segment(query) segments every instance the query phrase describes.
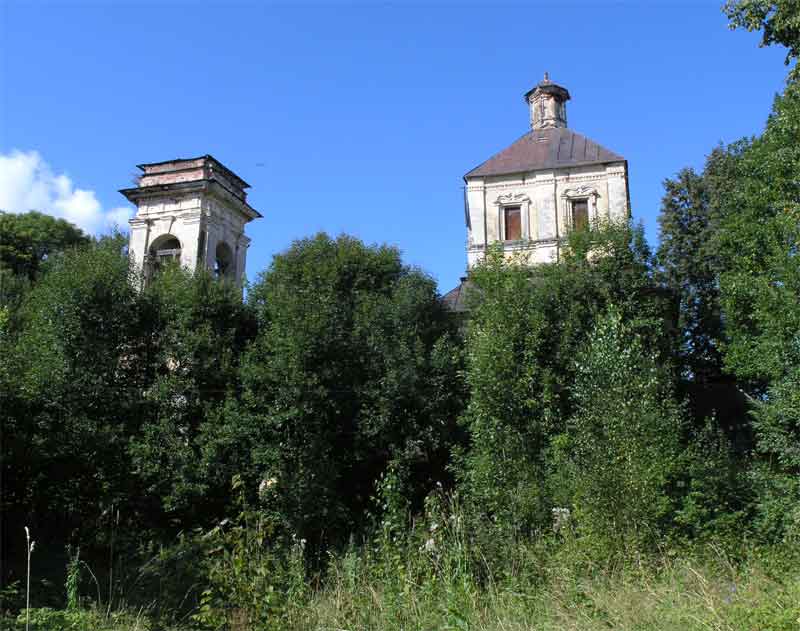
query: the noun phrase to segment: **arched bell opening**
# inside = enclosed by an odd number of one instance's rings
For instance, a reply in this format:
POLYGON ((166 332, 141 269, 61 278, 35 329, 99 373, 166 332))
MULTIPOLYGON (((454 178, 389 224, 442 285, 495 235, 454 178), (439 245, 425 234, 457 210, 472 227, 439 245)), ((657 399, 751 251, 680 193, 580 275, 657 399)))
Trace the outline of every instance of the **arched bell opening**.
POLYGON ((232 250, 228 244, 224 242, 219 242, 216 247, 213 270, 215 277, 219 279, 232 279, 234 276, 234 259, 232 250))
POLYGON ((180 264, 182 246, 179 240, 173 235, 169 234, 158 236, 149 247, 146 267, 147 271, 147 277, 151 278, 169 264, 180 264))

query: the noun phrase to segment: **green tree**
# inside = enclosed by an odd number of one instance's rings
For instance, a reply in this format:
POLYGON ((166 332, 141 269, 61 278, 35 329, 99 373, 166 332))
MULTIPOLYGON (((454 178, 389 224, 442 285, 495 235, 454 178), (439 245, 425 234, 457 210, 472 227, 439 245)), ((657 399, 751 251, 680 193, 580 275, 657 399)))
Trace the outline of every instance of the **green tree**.
POLYGON ((566 487, 580 532, 616 546, 633 542, 653 544, 667 529, 678 504, 672 488, 681 464, 683 429, 683 413, 674 396, 673 375, 640 335, 625 322, 621 314, 612 304, 607 313, 600 316, 585 347, 576 357, 577 372, 573 390, 575 412, 568 421, 566 434, 556 440, 558 458, 554 458, 553 476, 567 480, 566 487))
POLYGON ((390 462, 404 481, 404 493, 413 505, 443 476, 463 395, 459 377, 460 355, 452 320, 429 277, 402 264, 398 252, 389 246, 371 247, 345 235, 335 239, 322 235, 295 242, 287 252, 276 257, 248 295, 259 322, 259 334, 248 351, 242 367, 243 407, 228 406, 230 423, 219 424, 217 450, 250 451, 252 465, 248 470, 251 488, 257 485, 294 531, 314 545, 345 540, 363 524, 365 512, 375 508, 371 500, 378 480, 390 462))
POLYGON ((136 326, 135 294, 129 282, 127 260, 110 244, 100 247, 67 253, 31 291, 21 307, 22 329, 9 341, 8 352, 3 354, 4 376, 8 381, 2 389, 3 394, 13 399, 13 404, 3 406, 3 410, 11 416, 14 430, 9 432, 20 451, 20 472, 26 472, 31 476, 24 487, 32 498, 47 498, 55 503, 46 508, 57 513, 84 510, 82 499, 94 492, 99 497, 105 474, 117 477, 119 469, 114 461, 118 454, 99 447, 122 437, 120 420, 137 382, 134 366, 121 361, 129 345, 131 328, 136 326), (57 493, 47 489, 53 483, 64 486, 57 493))
POLYGON ((54 253, 64 251, 72 247, 87 245, 90 239, 79 229, 65 220, 34 211, 21 214, 13 214, 0 211, 0 265, 15 275, 27 277, 30 281, 35 279, 43 263, 54 253))
POLYGON ((764 134, 738 153, 727 175, 727 184, 722 190, 719 203, 728 207, 720 233, 720 249, 724 267, 721 284, 727 334, 729 339, 725 362, 744 382, 751 394, 758 395, 773 381, 782 377, 795 360, 792 349, 800 317, 797 298, 800 279, 796 252, 798 240, 800 149, 796 141, 800 127, 800 86, 790 85, 782 96, 777 99, 764 134))
POLYGON ((717 244, 718 216, 710 200, 710 195, 704 174, 697 174, 693 169, 682 169, 675 178, 664 181, 665 192, 659 217, 660 239, 658 258, 665 283, 678 297, 680 302, 678 328, 680 333, 679 348, 683 372, 689 379, 699 382, 711 381, 719 377, 722 371, 722 322, 719 303, 719 257, 716 251, 717 244))
MULTIPOLYGON (((244 347, 255 333, 255 322, 241 298, 241 290, 200 273, 193 275, 177 268, 165 270, 141 293, 124 251, 124 236, 107 237, 48 261, 48 271, 34 285, 19 308, 19 328, 3 333, 4 352, 0 356, 0 410, 3 416, 3 514, 16 523, 29 524, 48 558, 56 558, 65 543, 80 544, 90 562, 97 553, 105 557, 99 567, 106 567, 112 526, 118 551, 131 554, 150 537, 159 544, 169 540, 176 530, 205 525, 227 513, 229 477, 221 481, 218 470, 225 465, 203 461, 204 439, 219 407, 239 394, 239 363, 244 347)), ((64 564, 54 561, 60 574, 64 564)))
POLYGON ((81 230, 64 220, 34 211, 22 214, 14 214, 0 211, 0 313, 5 313, 5 328, 14 328, 14 315, 24 295, 39 276, 43 265, 55 254, 89 244, 89 239, 81 230))
MULTIPOLYGON (((767 46, 775 44, 781 45, 787 48, 786 65, 797 60, 800 53, 800 6, 796 0, 727 0, 724 6, 724 10, 730 21, 730 28, 744 28, 749 31, 762 31, 762 39, 761 46, 767 46)), ((790 73, 790 77, 797 78, 797 65, 790 73)))
POLYGON ((720 296, 720 279, 728 263, 725 253, 725 233, 722 227, 730 215, 740 211, 729 202, 730 189, 737 187, 740 157, 750 146, 752 141, 744 140, 725 147, 716 147, 708 157, 701 175, 690 169, 682 169, 673 180, 665 180, 665 192, 659 217, 661 243, 658 252, 660 272, 664 285, 679 298, 679 312, 676 341, 681 380, 678 385, 679 395, 687 399, 698 436, 706 431, 709 419, 726 435, 726 440, 742 455, 752 448, 753 437, 745 399, 737 387, 736 377, 725 367, 723 357, 728 340, 720 296))
POLYGON ((724 270, 721 276, 721 299, 728 340, 724 363, 751 397, 758 459, 754 474, 760 493, 759 522, 762 532, 776 538, 787 532, 800 532, 796 510, 800 487, 796 482, 800 464, 795 453, 800 434, 800 419, 793 391, 797 384, 797 368, 800 363, 798 336, 800 329, 800 263, 796 254, 800 237, 800 156, 800 85, 792 83, 776 101, 764 134, 747 145, 732 161, 728 183, 720 199, 731 211, 726 214, 720 233, 721 252, 724 259, 724 270))
POLYGON ((240 392, 239 367, 244 349, 256 333, 256 323, 251 311, 242 301, 241 288, 229 282, 218 282, 208 273, 200 271, 193 274, 174 266, 164 270, 150 282, 138 300, 145 312, 149 314, 147 356, 138 356, 136 360, 149 368, 151 379, 142 391, 142 421, 129 446, 133 469, 149 495, 161 503, 156 513, 163 512, 173 522, 187 526, 204 524, 225 514, 230 475, 219 475, 223 463, 206 461, 202 456, 220 409, 228 398, 236 400, 240 392))
POLYGON ((51 262, 49 271, 28 292, 18 312, 19 326, 5 337, 0 355, 0 411, 3 427, 2 472, 4 485, 2 512, 9 523, 25 523, 40 534, 36 539, 48 558, 63 572, 63 563, 56 557, 67 539, 90 544, 102 540, 96 529, 103 512, 134 497, 129 462, 125 455, 126 440, 139 417, 138 386, 145 381, 141 365, 132 359, 138 351, 140 315, 130 280, 127 259, 120 255, 120 243, 110 238, 101 244, 68 252, 51 262))
POLYGON ((549 522, 550 503, 544 484, 547 454, 551 438, 564 432, 574 404, 569 393, 576 376, 574 358, 589 336, 596 318, 611 304, 617 304, 633 331, 639 332, 659 357, 667 358, 671 345, 666 324, 671 313, 671 296, 656 286, 650 253, 640 230, 624 225, 613 225, 573 234, 561 261, 533 268, 504 260, 499 251, 472 272, 474 305, 469 322, 467 348, 467 376, 471 397, 464 419, 472 445, 461 466, 462 481, 478 512, 517 530, 531 530, 549 522))

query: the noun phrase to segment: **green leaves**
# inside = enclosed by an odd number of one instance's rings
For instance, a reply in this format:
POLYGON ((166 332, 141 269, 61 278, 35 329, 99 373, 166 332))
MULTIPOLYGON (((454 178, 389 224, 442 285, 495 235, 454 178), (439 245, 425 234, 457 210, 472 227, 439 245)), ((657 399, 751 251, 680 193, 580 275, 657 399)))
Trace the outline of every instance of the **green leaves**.
POLYGON ((377 481, 390 461, 400 470, 407 485, 403 491, 411 502, 419 504, 426 490, 443 476, 451 442, 457 437, 454 426, 463 395, 458 373, 460 359, 453 325, 429 277, 402 264, 397 250, 384 246, 369 247, 354 238, 320 235, 294 243, 286 253, 279 255, 248 294, 261 328, 247 354, 242 368, 244 413, 260 433, 250 443, 254 478, 277 478, 275 500, 279 511, 299 534, 311 541, 341 541, 364 525, 377 481))
MULTIPOLYGON (((797 4, 796 0, 727 0, 724 6, 724 10, 729 20, 731 28, 744 28, 749 31, 762 31, 762 39, 761 46, 767 46, 775 44, 782 45, 788 49, 785 64, 789 65, 792 61, 796 61, 800 53, 800 9, 797 4)), ((796 65, 790 73, 790 77, 796 78, 797 70, 796 65)))
MULTIPOLYGON (((567 459, 563 464, 571 478, 572 502, 580 531, 611 541, 637 540, 643 543, 655 542, 675 506, 669 491, 670 482, 678 471, 683 427, 682 411, 672 393, 672 375, 660 365, 656 354, 646 349, 641 338, 623 320, 619 311, 611 305, 606 314, 599 318, 589 341, 578 357, 574 394, 576 409, 567 426, 570 449, 561 448, 567 459)), ((554 475, 559 476, 557 462, 554 475)))
POLYGON ((38 276, 41 266, 55 253, 67 251, 71 248, 88 245, 89 239, 82 231, 65 220, 34 211, 21 214, 13 214, 0 211, 0 267, 10 270, 12 274, 33 280, 38 276))
POLYGON ((550 501, 546 487, 547 451, 552 438, 564 432, 575 405, 572 389, 577 377, 576 356, 591 335, 596 320, 610 304, 616 304, 632 332, 642 334, 645 350, 662 358, 669 348, 664 318, 669 315, 669 296, 659 291, 655 283, 649 253, 640 231, 625 225, 600 226, 570 241, 561 262, 532 268, 505 262, 498 251, 472 273, 474 306, 469 324, 467 379, 472 394, 464 420, 471 437, 471 449, 461 467, 461 475, 478 512, 508 526, 526 531, 549 526, 550 501))
POLYGON ((718 378, 722 369, 722 325, 719 301, 719 285, 720 259, 716 237, 719 226, 719 213, 713 204, 708 175, 699 175, 691 169, 682 169, 673 180, 668 179, 664 181, 665 192, 659 217, 660 232, 659 263, 665 284, 680 299, 678 325, 681 335, 678 341, 683 373, 688 379, 699 382, 707 382, 718 378))

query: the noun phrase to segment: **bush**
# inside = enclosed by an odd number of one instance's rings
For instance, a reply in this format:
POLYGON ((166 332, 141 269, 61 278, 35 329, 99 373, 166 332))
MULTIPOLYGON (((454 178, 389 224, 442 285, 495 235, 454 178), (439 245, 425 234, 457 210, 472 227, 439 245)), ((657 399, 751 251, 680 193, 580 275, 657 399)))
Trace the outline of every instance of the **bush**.
POLYGON ((471 293, 474 305, 468 326, 467 349, 467 378, 471 396, 463 421, 470 434, 470 449, 458 466, 463 491, 476 512, 492 522, 521 535, 549 529, 553 504, 545 482, 549 447, 554 437, 564 433, 575 406, 572 390, 576 377, 576 355, 589 338, 597 318, 612 304, 616 305, 631 334, 641 334, 641 348, 661 359, 670 348, 669 329, 665 324, 670 311, 670 298, 655 285, 651 256, 639 228, 616 224, 595 226, 590 232, 573 232, 560 261, 532 268, 504 259, 500 250, 494 252, 470 274, 475 287, 471 293))
POLYGON ((231 438, 219 442, 217 459, 235 459, 242 451, 250 459, 243 474, 252 490, 263 480, 270 481, 271 506, 297 536, 307 539, 311 548, 347 543, 349 536, 361 536, 378 510, 373 501, 374 486, 391 462, 403 484, 402 492, 413 508, 419 508, 426 493, 444 478, 451 447, 460 438, 455 423, 462 406, 461 356, 455 325, 437 294, 434 281, 422 273, 403 265, 395 248, 367 245, 345 235, 334 239, 323 234, 294 243, 288 251, 278 256, 250 291, 249 300, 259 320, 259 333, 247 353, 242 365, 242 405, 229 411, 217 433, 231 438))
POLYGON ((574 392, 576 412, 567 423, 567 433, 553 442, 552 485, 563 493, 561 501, 573 510, 579 533, 610 543, 616 548, 622 545, 654 544, 665 531, 678 504, 671 486, 677 475, 682 452, 683 410, 674 399, 671 373, 642 342, 641 337, 626 324, 617 308, 610 307, 607 313, 599 319, 587 345, 578 357, 574 392))
POLYGON ((241 477, 234 477, 233 492, 238 495, 241 510, 238 516, 199 536, 198 543, 208 552, 204 563, 207 586, 202 593, 199 608, 193 619, 205 628, 244 631, 255 628, 267 630, 285 628, 289 602, 297 606, 305 595, 304 540, 288 539, 268 514, 248 507, 244 496, 241 477))

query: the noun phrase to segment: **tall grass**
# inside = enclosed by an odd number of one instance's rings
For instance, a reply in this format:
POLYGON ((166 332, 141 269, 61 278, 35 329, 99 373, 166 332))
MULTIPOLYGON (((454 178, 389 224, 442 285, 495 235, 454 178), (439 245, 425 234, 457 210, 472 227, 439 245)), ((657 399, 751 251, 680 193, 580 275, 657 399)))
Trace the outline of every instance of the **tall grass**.
POLYGON ((483 582, 464 570, 471 562, 459 548, 444 547, 439 558, 415 553, 397 559, 392 571, 388 571, 385 562, 366 550, 354 551, 333 560, 329 579, 287 618, 291 629, 332 629, 398 631, 443 629, 560 631, 641 630, 795 631, 800 628, 800 573, 782 560, 777 550, 766 556, 755 552, 735 562, 717 549, 697 550, 697 556, 682 559, 669 554, 646 558, 633 556, 609 558, 598 564, 585 557, 573 543, 564 543, 562 550, 548 553, 539 546, 519 544, 513 571, 497 578, 489 574, 483 582))
MULTIPOLYGON (((506 631, 646 631, 797 631, 800 627, 800 551, 790 547, 740 547, 734 555, 711 543, 678 552, 673 548, 646 553, 634 548, 602 549, 566 528, 525 539, 489 524, 470 522, 467 514, 452 504, 430 511, 427 517, 402 529, 394 519, 374 539, 339 553, 329 553, 322 570, 310 577, 296 555, 297 547, 285 555, 268 547, 256 556, 252 547, 265 545, 256 521, 251 533, 243 524, 234 524, 225 535, 213 540, 215 565, 209 576, 218 591, 231 571, 229 582, 240 586, 205 602, 206 612, 170 628, 181 629, 324 631, 437 631, 441 630, 506 631)), ((96 607, 93 612, 32 610, 32 629, 109 630, 163 628, 160 623, 153 626, 136 610, 108 615, 96 607), (52 626, 62 619, 64 626, 52 626)), ((11 629, 23 629, 21 615, 11 629)))

